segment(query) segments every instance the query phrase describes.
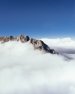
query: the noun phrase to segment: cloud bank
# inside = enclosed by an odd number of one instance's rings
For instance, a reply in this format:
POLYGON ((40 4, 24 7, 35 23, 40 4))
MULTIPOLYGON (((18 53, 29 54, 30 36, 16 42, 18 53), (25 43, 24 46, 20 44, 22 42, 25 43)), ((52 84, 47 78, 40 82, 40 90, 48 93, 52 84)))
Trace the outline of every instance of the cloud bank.
POLYGON ((75 57, 74 53, 75 49, 75 41, 69 38, 65 38, 67 39, 41 39, 46 43, 51 47, 52 47, 61 53, 63 54, 61 55, 52 55, 48 53, 44 54, 44 53, 37 50, 34 50, 33 46, 28 42, 24 44, 19 42, 8 42, 4 44, 0 44, 0 94, 75 94, 75 57), (63 55, 65 52, 66 56, 70 56, 74 58, 73 59, 68 61, 64 59, 63 55), (72 53, 67 53, 70 52, 72 53))

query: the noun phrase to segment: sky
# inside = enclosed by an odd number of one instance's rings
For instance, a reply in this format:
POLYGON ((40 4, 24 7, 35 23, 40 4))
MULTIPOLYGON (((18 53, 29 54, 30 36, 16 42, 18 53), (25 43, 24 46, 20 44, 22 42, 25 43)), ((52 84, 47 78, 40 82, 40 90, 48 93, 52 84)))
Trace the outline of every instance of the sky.
POLYGON ((39 37, 74 37, 75 35, 75 0, 0 0, 0 35, 12 35, 25 34, 30 36, 39 37))

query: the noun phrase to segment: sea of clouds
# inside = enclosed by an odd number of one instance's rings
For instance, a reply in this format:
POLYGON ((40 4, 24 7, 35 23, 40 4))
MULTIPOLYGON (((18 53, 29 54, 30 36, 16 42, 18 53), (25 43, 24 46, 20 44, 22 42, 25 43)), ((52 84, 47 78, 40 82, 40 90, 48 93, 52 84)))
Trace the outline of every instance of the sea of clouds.
POLYGON ((48 53, 44 53, 38 50, 34 50, 33 46, 29 42, 22 44, 24 43, 16 42, 9 42, 0 44, 0 94, 75 94, 75 40, 70 38, 65 38, 59 39, 61 38, 56 39, 52 39, 42 38, 42 40, 50 46, 50 47, 55 49, 55 50, 60 53, 57 55, 53 55, 48 53))

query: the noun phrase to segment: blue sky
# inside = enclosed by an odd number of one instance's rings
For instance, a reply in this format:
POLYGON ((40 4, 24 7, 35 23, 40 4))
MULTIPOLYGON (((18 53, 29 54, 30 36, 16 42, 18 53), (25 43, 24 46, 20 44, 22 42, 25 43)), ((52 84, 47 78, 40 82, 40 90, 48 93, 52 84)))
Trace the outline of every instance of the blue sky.
POLYGON ((17 35, 23 33, 21 34, 26 34, 31 36, 40 37, 74 37, 75 35, 75 0, 0 0, 0 35, 17 35))

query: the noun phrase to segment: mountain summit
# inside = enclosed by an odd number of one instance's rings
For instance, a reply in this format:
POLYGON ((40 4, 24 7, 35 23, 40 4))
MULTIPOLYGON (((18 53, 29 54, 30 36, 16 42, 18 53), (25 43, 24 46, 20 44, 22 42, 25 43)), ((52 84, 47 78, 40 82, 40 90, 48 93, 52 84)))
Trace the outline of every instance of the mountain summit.
POLYGON ((57 52, 53 49, 52 49, 46 44, 41 40, 33 39, 35 38, 30 38, 29 36, 21 35, 16 37, 12 36, 5 36, 7 37, 4 36, 0 37, 0 41, 1 43, 5 43, 11 41, 18 41, 16 42, 20 41, 21 43, 25 43, 29 41, 32 45, 33 45, 34 49, 38 49, 38 50, 42 51, 53 54, 57 54, 57 52))

